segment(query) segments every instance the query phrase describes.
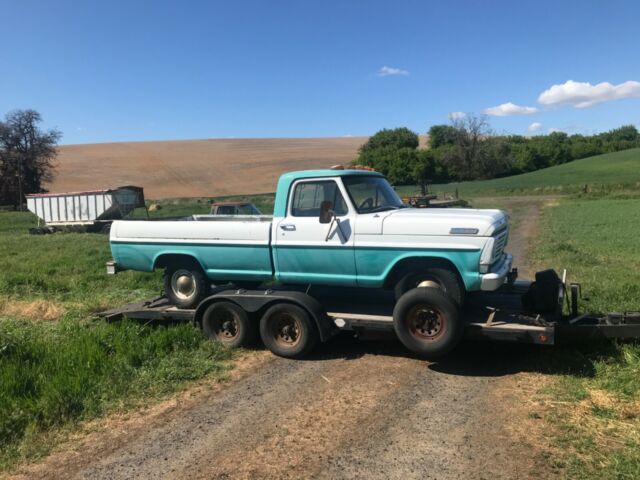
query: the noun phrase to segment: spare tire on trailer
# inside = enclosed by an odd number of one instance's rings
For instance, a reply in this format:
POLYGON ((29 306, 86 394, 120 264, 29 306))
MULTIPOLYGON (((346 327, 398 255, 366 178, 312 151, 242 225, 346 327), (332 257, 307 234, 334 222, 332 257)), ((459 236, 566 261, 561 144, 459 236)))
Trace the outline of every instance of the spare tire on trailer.
POLYGON ((400 341, 411 351, 423 357, 434 358, 446 354, 458 344, 462 337, 464 330, 458 307, 453 300, 438 288, 426 288, 422 287, 412 289, 405 293, 396 303, 393 314, 394 329, 400 341))
POLYGON ((319 335, 315 324, 309 313, 298 305, 282 302, 274 305, 267 309, 260 321, 260 335, 263 342, 268 349, 275 354, 283 357, 292 358, 300 357, 312 350, 318 341, 319 335))

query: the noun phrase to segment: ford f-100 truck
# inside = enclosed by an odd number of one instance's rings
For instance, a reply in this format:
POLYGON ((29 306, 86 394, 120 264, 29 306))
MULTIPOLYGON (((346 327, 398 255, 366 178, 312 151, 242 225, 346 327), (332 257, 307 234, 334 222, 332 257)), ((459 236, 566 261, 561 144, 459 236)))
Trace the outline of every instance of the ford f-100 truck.
POLYGON ((195 215, 179 221, 115 221, 109 234, 113 260, 111 271, 124 270, 152 271, 164 267, 165 292, 174 304, 183 308, 193 308, 209 292, 210 284, 230 282, 240 286, 256 285, 265 282, 382 288, 394 289, 397 297, 415 286, 436 286, 458 304, 462 303, 466 292, 497 289, 503 284, 511 267, 512 256, 504 252, 508 236, 507 215, 499 210, 455 209, 420 209, 406 207, 383 175, 377 172, 355 169, 329 169, 292 172, 281 175, 277 186, 273 216, 219 216, 195 215))

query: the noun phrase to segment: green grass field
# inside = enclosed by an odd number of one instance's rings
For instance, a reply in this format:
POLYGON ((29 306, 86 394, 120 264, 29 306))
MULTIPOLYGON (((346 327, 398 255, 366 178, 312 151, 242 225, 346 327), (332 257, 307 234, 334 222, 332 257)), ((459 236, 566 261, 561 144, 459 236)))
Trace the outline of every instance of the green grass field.
MULTIPOLYGON (((553 459, 563 476, 580 479, 591 478, 640 478, 640 350, 640 342, 605 343, 558 350, 548 361, 557 365, 563 363, 570 372, 560 376, 551 388, 550 395, 553 400, 546 420, 557 428, 553 443, 558 450, 553 459)), ((571 280, 583 284, 583 310, 597 312, 640 310, 640 200, 631 194, 630 198, 587 197, 583 198, 565 198, 544 208, 537 242, 531 255, 538 267, 567 268, 571 280)))
MULTIPOLYGON (((587 184, 589 189, 594 191, 603 190, 608 191, 640 186, 640 149, 636 148, 619 152, 595 156, 524 174, 503 178, 481 181, 431 185, 431 190, 435 193, 444 193, 453 194, 457 190, 462 198, 482 196, 530 194, 563 194, 580 192, 587 184)), ((399 187, 398 191, 403 194, 417 193, 417 187, 399 187)))
POLYGON ((17 462, 45 454, 62 433, 80 421, 90 419, 112 410, 142 403, 182 388, 185 382, 207 376, 220 377, 229 365, 230 352, 205 337, 190 325, 156 326, 125 322, 109 324, 92 316, 94 312, 158 294, 161 288, 160 275, 128 272, 112 277, 105 275, 104 264, 110 257, 107 235, 98 234, 60 233, 54 235, 32 236, 26 230, 36 222, 30 213, 1 212, 0 217, 0 426, 0 470, 9 468, 17 462))

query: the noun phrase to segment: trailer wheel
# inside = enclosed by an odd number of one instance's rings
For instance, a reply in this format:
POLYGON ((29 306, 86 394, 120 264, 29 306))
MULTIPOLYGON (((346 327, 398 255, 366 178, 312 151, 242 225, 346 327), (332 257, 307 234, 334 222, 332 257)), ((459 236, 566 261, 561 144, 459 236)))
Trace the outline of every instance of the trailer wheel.
POLYGON ((255 323, 251 321, 246 311, 234 303, 222 301, 220 302, 215 302, 206 309, 202 317, 202 328, 204 333, 209 337, 220 342, 226 346, 234 348, 250 346, 256 338, 257 329, 255 323))
POLYGON ((401 342, 411 351, 421 356, 428 357, 435 357, 443 355, 455 347, 462 337, 463 327, 459 314, 459 309, 453 300, 438 288, 426 288, 422 287, 413 289, 404 294, 396 304, 393 314, 394 329, 401 342))
POLYGON ((301 307, 287 303, 280 303, 271 307, 265 312, 260 321, 260 336, 266 347, 275 354, 283 357, 292 358, 299 357, 309 352, 316 344, 318 340, 318 332, 309 314, 301 307))
POLYGON ((164 289, 167 296, 173 304, 181 308, 190 309, 196 307, 209 291, 209 280, 198 266, 177 267, 177 266, 170 265, 166 267, 164 275, 164 289))

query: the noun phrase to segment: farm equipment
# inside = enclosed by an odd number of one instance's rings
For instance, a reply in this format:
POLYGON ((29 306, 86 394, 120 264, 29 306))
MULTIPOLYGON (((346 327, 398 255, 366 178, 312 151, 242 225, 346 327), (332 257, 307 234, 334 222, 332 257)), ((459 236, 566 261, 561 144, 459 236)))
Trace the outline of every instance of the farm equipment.
POLYGON ((126 218, 137 208, 146 208, 144 197, 143 188, 135 186, 124 186, 111 189, 77 192, 34 194, 26 196, 28 209, 38 217, 38 225, 28 231, 32 234, 46 234, 61 230, 103 232, 107 233, 113 220, 126 218))
POLYGON ((466 201, 459 199, 453 199, 447 198, 439 200, 437 194, 426 194, 428 195, 410 196, 401 197, 403 202, 413 208, 446 208, 466 205, 466 201))

